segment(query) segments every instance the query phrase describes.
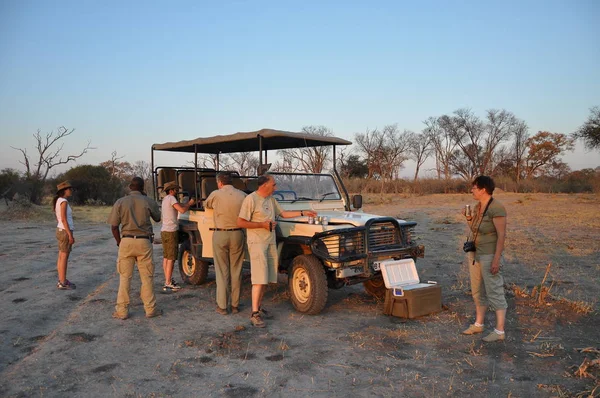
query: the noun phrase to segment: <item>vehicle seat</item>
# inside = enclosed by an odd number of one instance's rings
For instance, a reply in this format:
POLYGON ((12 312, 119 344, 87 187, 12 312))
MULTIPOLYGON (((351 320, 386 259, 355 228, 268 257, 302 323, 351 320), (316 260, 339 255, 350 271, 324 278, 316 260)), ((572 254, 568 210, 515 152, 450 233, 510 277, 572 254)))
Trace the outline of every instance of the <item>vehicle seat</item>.
POLYGON ((171 181, 176 181, 176 170, 173 168, 162 168, 158 170, 157 181, 157 186, 156 188, 160 200, 165 196, 163 189, 164 184, 171 181))
POLYGON ((232 180, 232 185, 237 189, 245 192, 247 188, 246 189, 246 185, 242 179, 238 177, 233 177, 232 180))
POLYGON ((204 178, 202 179, 201 188, 202 193, 201 198, 202 200, 206 200, 210 194, 212 192, 218 189, 216 177, 209 177, 208 178, 204 178))
POLYGON ((258 182, 256 178, 252 178, 254 179, 247 179, 246 182, 246 192, 250 193, 256 191, 258 188, 258 182))
POLYGON ((181 188, 181 192, 183 196, 193 197, 195 194, 196 179, 194 170, 179 170, 178 173, 178 184, 181 188))

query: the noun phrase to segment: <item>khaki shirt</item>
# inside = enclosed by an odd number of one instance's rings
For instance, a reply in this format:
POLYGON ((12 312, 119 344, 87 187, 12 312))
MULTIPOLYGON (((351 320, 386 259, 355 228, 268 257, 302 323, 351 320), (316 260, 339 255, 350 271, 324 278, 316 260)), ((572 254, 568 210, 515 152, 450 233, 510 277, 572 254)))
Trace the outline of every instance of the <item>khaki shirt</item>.
POLYGON ((108 223, 112 226, 117 226, 122 225, 121 231, 121 235, 148 236, 152 235, 153 231, 150 217, 156 222, 160 221, 160 211, 157 203, 152 199, 144 195, 138 191, 132 191, 129 195, 119 199, 115 202, 108 219, 108 223))
MULTIPOLYGON (((246 197, 243 202, 239 213, 239 217, 248 221, 257 222, 274 221, 283 211, 278 202, 271 196, 263 198, 255 191, 246 197)), ((263 228, 255 228, 251 229, 247 229, 247 243, 257 243, 276 244, 276 239, 275 230, 269 231, 263 228)))
POLYGON ((239 228, 237 225, 237 220, 242 204, 242 203, 247 195, 242 191, 237 189, 231 185, 225 185, 220 189, 213 191, 206 200, 205 203, 206 208, 214 209, 213 216, 215 228, 224 229, 230 229, 239 228))

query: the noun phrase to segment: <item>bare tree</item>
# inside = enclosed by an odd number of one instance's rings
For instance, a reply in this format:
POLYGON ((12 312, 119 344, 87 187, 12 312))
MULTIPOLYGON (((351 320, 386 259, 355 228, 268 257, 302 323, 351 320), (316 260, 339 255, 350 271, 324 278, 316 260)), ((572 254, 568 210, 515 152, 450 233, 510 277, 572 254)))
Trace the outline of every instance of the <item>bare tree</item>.
POLYGON ((138 160, 133 164, 132 169, 131 167, 133 176, 139 176, 144 180, 145 184, 145 188, 146 192, 153 192, 154 188, 150 164, 147 162, 142 160, 138 160))
POLYGON ((61 155, 64 145, 61 141, 73 133, 75 129, 70 130, 61 125, 56 133, 53 131, 42 136, 41 130, 38 129, 33 136, 36 142, 37 160, 30 159, 26 149, 11 147, 23 153, 24 161, 20 163, 26 166, 25 176, 32 184, 32 188, 30 196, 30 201, 34 203, 39 203, 42 190, 51 169, 59 165, 68 163, 74 161, 82 156, 92 149, 89 141, 85 148, 77 154, 72 154, 65 157, 61 155))
POLYGON ((445 127, 450 122, 444 119, 448 118, 448 116, 444 116, 440 117, 431 117, 423 122, 426 126, 424 133, 429 136, 435 153, 437 174, 439 179, 443 176, 446 181, 449 181, 452 175, 451 166, 450 162, 452 158, 456 145, 449 132, 445 127))
POLYGON ((503 109, 501 110, 491 109, 486 112, 487 123, 485 127, 487 134, 485 138, 485 144, 483 148, 482 161, 479 170, 479 174, 489 174, 494 166, 493 163, 494 155, 500 143, 507 141, 512 137, 519 135, 526 135, 527 131, 527 126, 524 121, 520 120, 512 113, 503 109))
MULTIPOLYGON (((198 157, 198 161, 199 167, 203 168, 207 168, 217 170, 228 170, 230 167, 230 160, 228 156, 222 154, 216 155, 218 154, 203 154, 198 157)), ((188 161, 188 164, 194 165, 194 162, 188 161)))
MULTIPOLYGON (((299 169, 309 173, 321 173, 328 164, 330 160, 331 146, 325 146, 288 149, 278 151, 277 154, 284 158, 290 159, 292 163, 296 163, 299 169)), ((325 126, 306 126, 302 128, 302 133, 309 134, 320 136, 333 136, 333 132, 325 126)))
POLYGON ((527 148, 526 143, 529 137, 528 128, 527 124, 523 121, 520 121, 515 127, 513 134, 514 137, 511 149, 514 162, 515 172, 515 178, 518 189, 523 172, 525 155, 527 148))
POLYGON ((381 131, 377 129, 373 130, 369 130, 364 134, 356 134, 355 139, 356 143, 360 151, 364 154, 369 170, 369 178, 379 178, 382 185, 382 193, 384 182, 397 178, 404 162, 408 159, 409 135, 407 131, 401 133, 396 124, 385 126, 381 131))
POLYGON ((233 153, 229 155, 231 162, 231 167, 237 170, 240 175, 253 175, 259 165, 259 159, 254 153, 250 152, 242 152, 238 153, 233 153))
POLYGON ((423 164, 431 155, 434 149, 431 136, 424 131, 419 134, 409 131, 407 133, 408 146, 407 150, 410 156, 415 161, 416 165, 414 179, 415 183, 417 180, 420 169, 423 164))
POLYGON ((407 153, 409 146, 409 135, 408 131, 401 132, 396 124, 392 125, 388 125, 383 128, 383 146, 378 153, 380 160, 380 168, 383 173, 382 180, 386 178, 389 180, 399 177, 399 172, 403 165, 403 164, 409 157, 407 153))
POLYGON ((380 161, 378 159, 378 154, 381 150, 384 144, 384 135, 377 129, 371 130, 367 129, 367 131, 363 134, 360 133, 355 135, 355 140, 358 150, 362 152, 367 163, 369 170, 368 178, 381 177, 382 174, 380 161))

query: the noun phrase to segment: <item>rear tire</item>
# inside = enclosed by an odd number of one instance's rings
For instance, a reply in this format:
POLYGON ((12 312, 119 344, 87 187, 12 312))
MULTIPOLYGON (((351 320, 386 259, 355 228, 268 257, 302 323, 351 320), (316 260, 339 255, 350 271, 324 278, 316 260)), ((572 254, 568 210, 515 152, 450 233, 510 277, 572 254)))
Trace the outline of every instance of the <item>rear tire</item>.
POLYGON ((288 288, 293 306, 299 312, 312 315, 320 313, 326 305, 328 293, 327 280, 324 268, 318 258, 313 255, 301 255, 294 258, 292 264, 291 271, 288 276, 288 288))
POLYGON ((363 282, 364 287, 366 292, 370 295, 378 299, 384 299, 386 293, 387 287, 386 289, 385 283, 382 276, 378 276, 380 277, 363 282))
POLYGON ((199 285, 205 282, 208 274, 209 263, 201 260, 193 256, 190 247, 190 243, 188 239, 187 241, 180 245, 178 259, 180 275, 183 281, 188 284, 195 285, 199 285))

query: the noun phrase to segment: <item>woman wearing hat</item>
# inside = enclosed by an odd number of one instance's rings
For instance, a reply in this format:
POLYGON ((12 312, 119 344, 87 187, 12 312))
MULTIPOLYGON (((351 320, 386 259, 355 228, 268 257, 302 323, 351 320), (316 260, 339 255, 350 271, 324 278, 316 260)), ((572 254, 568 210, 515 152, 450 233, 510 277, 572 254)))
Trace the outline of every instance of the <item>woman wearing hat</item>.
POLYGON ((67 199, 72 196, 72 186, 67 180, 57 185, 57 193, 53 200, 53 206, 57 221, 56 235, 58 242, 59 250, 57 262, 58 279, 57 288, 61 290, 68 290, 77 288, 66 278, 68 259, 74 243, 73 229, 74 229, 73 223, 72 210, 67 199))

